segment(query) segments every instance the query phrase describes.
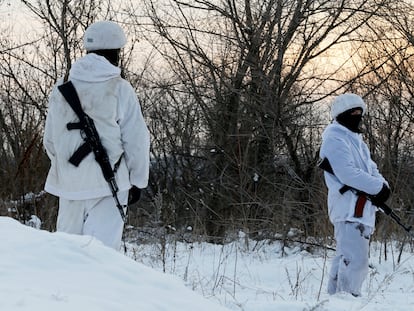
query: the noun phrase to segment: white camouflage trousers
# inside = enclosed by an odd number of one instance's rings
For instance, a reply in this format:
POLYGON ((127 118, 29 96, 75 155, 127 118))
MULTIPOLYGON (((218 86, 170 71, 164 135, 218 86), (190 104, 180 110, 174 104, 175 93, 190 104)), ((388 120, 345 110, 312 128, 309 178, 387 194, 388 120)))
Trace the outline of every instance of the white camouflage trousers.
MULTIPOLYGON (((101 198, 86 200, 67 200, 59 197, 59 209, 57 221, 57 231, 66 233, 92 236, 103 242, 107 246, 119 250, 121 243, 124 224, 114 200, 113 196, 109 196, 101 198)), ((121 205, 126 205, 128 198, 128 191, 118 192, 118 197, 121 205)))
POLYGON ((328 284, 328 293, 333 294, 340 292, 347 292, 355 296, 360 296, 362 285, 367 276, 368 271, 369 240, 374 228, 359 223, 351 222, 339 222, 334 224, 335 237, 336 241, 336 255, 332 261, 328 284))

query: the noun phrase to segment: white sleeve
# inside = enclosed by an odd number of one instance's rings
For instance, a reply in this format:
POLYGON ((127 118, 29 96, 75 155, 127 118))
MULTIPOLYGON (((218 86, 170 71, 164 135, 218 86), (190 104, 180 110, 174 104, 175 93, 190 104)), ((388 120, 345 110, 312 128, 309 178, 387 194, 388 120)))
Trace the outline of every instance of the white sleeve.
POLYGON ((337 137, 329 137, 323 144, 321 151, 321 155, 326 156, 330 163, 336 177, 340 183, 362 191, 369 194, 375 195, 381 190, 384 180, 381 175, 372 175, 357 167, 347 141, 337 137))
POLYGON ((138 99, 132 87, 129 83, 122 88, 121 102, 120 105, 119 123, 121 132, 121 138, 123 146, 126 163, 129 171, 131 184, 139 188, 144 188, 148 185, 149 169, 150 135, 144 119, 138 99))
POLYGON ((56 85, 53 89, 51 94, 49 98, 48 109, 48 110, 46 118, 45 126, 43 138, 43 145, 50 160, 55 157, 55 152, 53 140, 53 109, 54 105, 53 105, 55 93, 57 89, 56 90, 56 85))

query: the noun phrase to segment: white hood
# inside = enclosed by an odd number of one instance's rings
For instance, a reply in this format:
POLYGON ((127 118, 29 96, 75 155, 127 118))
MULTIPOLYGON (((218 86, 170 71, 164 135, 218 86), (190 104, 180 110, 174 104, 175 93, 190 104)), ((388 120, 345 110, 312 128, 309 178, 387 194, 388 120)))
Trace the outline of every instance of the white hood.
POLYGON ((121 72, 120 68, 113 65, 104 57, 93 53, 89 53, 84 56, 76 61, 72 66, 69 73, 69 78, 88 82, 101 82, 109 80, 116 77, 119 77, 121 72))

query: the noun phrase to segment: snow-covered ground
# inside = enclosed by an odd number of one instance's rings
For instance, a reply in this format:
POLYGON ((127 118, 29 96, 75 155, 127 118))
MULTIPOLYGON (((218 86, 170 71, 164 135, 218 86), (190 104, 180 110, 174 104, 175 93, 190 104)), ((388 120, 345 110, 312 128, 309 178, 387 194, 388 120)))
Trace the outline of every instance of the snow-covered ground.
POLYGON ((0 311, 9 311, 127 311, 131 310, 150 311, 171 311, 194 310, 201 311, 226 310, 217 304, 186 288, 180 279, 171 275, 162 273, 136 262, 120 253, 106 247, 96 240, 86 236, 75 236, 38 230, 25 226, 10 218, 0 216, 0 311))
POLYGON ((363 297, 358 298, 345 294, 330 296, 325 293, 329 262, 333 255, 332 251, 325 252, 320 249, 312 254, 296 246, 282 248, 279 243, 265 241, 255 242, 241 237, 239 241, 223 245, 200 243, 128 244, 128 256, 107 248, 97 241, 89 237, 46 232, 25 226, 10 218, 0 216, 0 310, 61 311, 71 310, 96 311, 140 310, 145 311, 219 310, 264 311, 357 310, 414 310, 414 256, 408 249, 402 253, 401 264, 396 263, 399 251, 397 246, 388 245, 388 259, 384 261, 384 248, 379 244, 373 243, 371 249, 371 267, 369 276, 363 288, 363 297))
POLYGON ((384 259, 384 246, 373 242, 371 248, 370 272, 363 288, 363 297, 357 298, 345 293, 331 296, 326 293, 327 273, 330 267, 330 260, 334 254, 333 250, 323 251, 316 249, 314 255, 301 249, 299 245, 289 248, 282 248, 281 243, 257 242, 242 238, 238 242, 222 245, 213 245, 205 243, 169 243, 165 249, 156 244, 136 246, 129 250, 131 255, 148 266, 179 276, 188 287, 208 298, 232 310, 255 311, 306 311, 310 310, 349 311, 355 310, 378 311, 414 310, 414 255, 408 249, 402 253, 400 264, 397 264, 399 249, 397 245, 388 245, 386 262, 384 259))

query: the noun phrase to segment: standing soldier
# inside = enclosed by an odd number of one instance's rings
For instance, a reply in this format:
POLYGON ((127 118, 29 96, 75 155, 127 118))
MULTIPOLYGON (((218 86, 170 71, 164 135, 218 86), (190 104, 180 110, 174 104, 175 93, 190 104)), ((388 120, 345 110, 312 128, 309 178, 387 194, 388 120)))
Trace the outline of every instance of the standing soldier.
POLYGON ((336 244, 336 256, 333 260, 328 283, 328 293, 347 292, 355 296, 360 296, 362 285, 368 273, 369 240, 374 230, 377 206, 382 206, 388 198, 390 194, 388 183, 379 172, 377 166, 371 158, 369 150, 362 138, 359 126, 367 107, 359 95, 347 93, 334 98, 331 108, 331 115, 333 122, 327 126, 322 136, 322 143, 320 153, 320 158, 329 161, 333 173, 325 172, 325 181, 328 188, 328 210, 330 220, 334 226, 336 244), (343 191, 345 185, 359 191, 343 191))
MULTIPOLYGON (((119 202, 118 206, 121 210, 126 208, 129 194, 139 199, 140 189, 147 187, 149 172, 149 135, 135 91, 129 83, 121 77, 119 65, 120 51, 126 44, 126 38, 123 29, 116 23, 109 21, 100 21, 89 26, 84 33, 84 47, 87 54, 75 62, 69 72, 68 78, 75 88, 83 110, 93 121, 102 144, 108 156, 118 189, 117 196, 119 202)), ((106 245, 115 249, 119 249, 121 242, 124 223, 100 166, 90 148, 85 148, 84 133, 79 125, 79 118, 57 88, 65 81, 60 80, 53 89, 49 101, 49 105, 44 135, 44 145, 51 162, 51 167, 46 180, 45 190, 50 193, 59 197, 59 209, 57 223, 57 231, 75 234, 94 236, 106 245)))

